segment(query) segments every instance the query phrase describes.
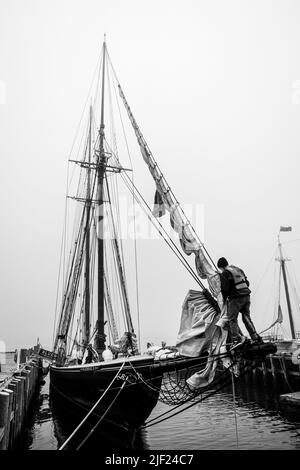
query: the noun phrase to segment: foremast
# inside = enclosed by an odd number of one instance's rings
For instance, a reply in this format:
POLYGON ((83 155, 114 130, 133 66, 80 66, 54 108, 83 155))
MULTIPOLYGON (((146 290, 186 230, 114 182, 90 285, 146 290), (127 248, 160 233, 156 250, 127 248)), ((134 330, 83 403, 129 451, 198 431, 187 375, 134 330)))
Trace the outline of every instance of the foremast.
POLYGON ((104 37, 103 50, 102 86, 101 93, 101 117, 99 133, 99 146, 96 171, 97 177, 97 198, 96 196, 98 213, 97 218, 97 256, 98 268, 97 291, 98 295, 97 302, 97 314, 96 331, 94 345, 100 360, 103 359, 102 354, 105 349, 104 316, 105 300, 104 295, 104 213, 104 182, 107 160, 104 148, 104 127, 104 104, 105 82, 106 50, 106 42, 104 37))
POLYGON ((91 169, 92 139, 92 106, 90 106, 89 134, 88 139, 88 156, 87 179, 86 206, 86 215, 85 238, 85 299, 84 306, 83 333, 83 344, 85 347, 88 345, 90 337, 90 217, 92 201, 91 196, 91 169))

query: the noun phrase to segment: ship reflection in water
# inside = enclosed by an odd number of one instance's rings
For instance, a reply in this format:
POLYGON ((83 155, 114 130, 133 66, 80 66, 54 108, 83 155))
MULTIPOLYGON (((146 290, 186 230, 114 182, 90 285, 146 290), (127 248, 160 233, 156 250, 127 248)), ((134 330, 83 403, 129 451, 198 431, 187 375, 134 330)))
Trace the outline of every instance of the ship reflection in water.
MULTIPOLYGON (((48 374, 42 387, 40 398, 24 436, 23 447, 30 450, 57 450, 61 447, 82 421, 86 413, 81 417, 73 413, 72 409, 68 409, 60 404, 60 400, 50 388, 48 374)), ((104 420, 96 427, 99 418, 97 415, 96 419, 89 417, 64 447, 64 450, 85 450, 99 448, 99 444, 102 450, 109 451, 114 450, 125 451, 129 449, 133 449, 137 451, 148 450, 144 437, 144 433, 142 429, 135 432, 134 435, 127 430, 116 423, 112 423, 104 420)))
MULTIPOLYGON (((229 387, 170 419, 138 432, 131 443, 132 436, 127 436, 122 429, 111 428, 110 424, 101 422, 94 434, 82 445, 81 450, 91 449, 109 453, 112 450, 127 453, 129 448, 139 451, 148 450, 192 449, 199 450, 217 450, 222 449, 233 450, 237 448, 234 405, 231 387, 229 387)), ((288 384, 283 380, 277 383, 264 379, 261 375, 250 374, 236 383, 235 396, 239 448, 250 450, 262 449, 273 450, 300 449, 300 413, 294 408, 283 407, 278 398, 280 393, 288 393, 295 384, 288 384)), ((47 376, 41 391, 41 399, 26 433, 24 448, 32 450, 58 450, 79 424, 80 419, 70 419, 70 415, 49 396, 49 376, 47 376)), ((80 430, 65 448, 69 450, 78 449, 95 423, 90 423, 80 430)), ((159 402, 152 412, 150 420, 171 408, 159 402)))
MULTIPOLYGON (((143 433, 141 429, 132 434, 125 428, 117 424, 104 420, 97 426, 99 419, 98 415, 95 420, 91 415, 70 440, 64 448, 64 450, 81 450, 97 449, 101 444, 101 449, 106 451, 115 450, 133 450, 141 451, 147 449, 143 437, 143 433)), ((59 400, 50 392, 50 399, 49 403, 52 416, 54 431, 54 435, 57 440, 57 448, 60 448, 82 421, 86 413, 80 418, 74 416, 60 405, 59 400)))

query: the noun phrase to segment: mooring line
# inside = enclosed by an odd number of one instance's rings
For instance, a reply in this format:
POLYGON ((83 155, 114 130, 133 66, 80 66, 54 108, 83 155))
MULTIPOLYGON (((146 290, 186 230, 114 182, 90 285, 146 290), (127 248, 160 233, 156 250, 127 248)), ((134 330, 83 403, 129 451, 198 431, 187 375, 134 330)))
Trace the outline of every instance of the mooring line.
POLYGON ((281 356, 279 356, 279 362, 281 366, 284 377, 285 380, 289 388, 292 393, 294 392, 290 384, 288 379, 285 365, 284 360, 285 359, 281 356))
POLYGON ((233 401, 234 407, 235 426, 236 436, 236 440, 237 450, 239 450, 238 430, 237 423, 236 403, 235 396, 235 390, 234 377, 233 370, 231 370, 232 386, 233 401))
POLYGON ((77 450, 79 450, 82 446, 96 429, 100 423, 104 418, 112 406, 115 402, 119 395, 123 389, 126 383, 127 378, 123 383, 117 394, 114 398, 111 403, 108 407, 104 413, 100 418, 96 424, 91 430, 81 443, 76 449, 77 450))
POLYGON ((125 361, 124 361, 121 366, 119 370, 111 382, 103 393, 85 417, 76 428, 69 437, 58 450, 63 450, 64 448, 67 444, 73 437, 87 419, 94 410, 105 395, 109 389, 120 373, 123 367, 124 367, 125 361))
MULTIPOLYGON (((153 418, 142 425, 141 428, 147 428, 160 423, 173 417, 190 408, 194 406, 217 393, 230 384, 230 379, 229 381, 225 379, 224 383, 204 396, 203 397, 201 393, 201 398, 186 406, 182 409, 176 412, 169 416, 162 417, 172 412, 176 409, 182 406, 185 403, 177 405, 170 410, 168 410, 158 416, 153 418)), ((248 372, 248 365, 244 365, 243 370, 239 373, 238 379, 243 376, 248 372)), ((237 361, 235 361, 227 368, 233 375, 234 373, 232 369, 237 363, 237 361)), ((254 360, 253 368, 257 367, 254 360)))

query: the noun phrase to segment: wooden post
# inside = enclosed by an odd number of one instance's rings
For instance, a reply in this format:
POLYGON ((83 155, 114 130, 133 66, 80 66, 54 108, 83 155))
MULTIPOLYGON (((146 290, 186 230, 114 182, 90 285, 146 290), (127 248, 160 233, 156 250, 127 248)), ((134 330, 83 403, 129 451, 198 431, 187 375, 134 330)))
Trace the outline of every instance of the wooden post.
POLYGON ((28 373, 29 380, 28 387, 28 399, 30 403, 32 398, 33 392, 33 386, 34 382, 33 373, 33 367, 30 365, 26 365, 25 371, 28 373))
POLYGON ((13 402, 14 402, 13 398, 14 392, 10 389, 7 388, 3 390, 4 392, 9 394, 9 401, 8 414, 7 425, 7 429, 5 433, 5 441, 6 439, 5 445, 5 449, 9 449, 11 440, 12 421, 13 411, 13 402))
POLYGON ((26 389, 27 391, 26 377, 19 375, 18 377, 21 381, 23 383, 22 388, 22 425, 24 420, 26 414, 27 408, 27 398, 26 389))
POLYGON ((244 377, 245 383, 247 390, 249 387, 249 383, 252 372, 251 371, 251 367, 250 369, 249 365, 245 365, 245 373, 244 377))
POLYGON ((9 393, 5 392, 0 392, 0 450, 6 450, 6 435, 8 423, 9 403, 9 393))
POLYGON ((24 383, 20 376, 18 375, 14 378, 17 379, 19 383, 19 392, 18 396, 19 404, 19 417, 20 425, 19 427, 21 431, 23 417, 24 409, 24 383))
POLYGON ((31 387, 32 381, 31 370, 26 366, 24 370, 21 372, 25 375, 26 374, 28 378, 27 385, 27 399, 30 404, 31 398, 31 387))
POLYGON ((288 376, 286 366, 285 357, 283 356, 281 361, 283 373, 284 375, 284 377, 287 383, 288 383, 288 376))
POLYGON ((17 369, 19 369, 20 363, 20 349, 17 349, 16 352, 16 359, 17 369))
POLYGON ((20 364, 22 364, 26 363, 27 355, 28 352, 27 349, 21 349, 20 352, 20 364))
POLYGON ((11 419, 11 423, 10 442, 10 447, 11 449, 15 440, 17 425, 17 414, 16 410, 17 402, 17 385, 13 383, 10 382, 7 387, 9 389, 14 392, 13 393, 13 401, 12 399, 13 404, 12 405, 13 409, 11 419))
POLYGON ((22 407, 22 382, 15 378, 11 382, 16 385, 16 394, 15 415, 15 425, 16 423, 14 440, 18 439, 21 429, 21 423, 22 415, 21 411, 22 407))
MULTIPOLYGON (((0 390, 0 449, 13 449, 21 436, 21 432, 34 395, 38 387, 41 369, 40 368, 40 361, 33 359, 30 360, 18 368, 4 386, 7 387, 0 390)), ((26 358, 27 350, 20 350, 24 354, 19 354, 18 364, 26 358)))
POLYGON ((253 365, 255 366, 252 369, 252 377, 255 383, 256 383, 257 379, 258 372, 258 368, 257 365, 253 365))
POLYGON ((33 392, 32 390, 33 396, 35 392, 37 387, 38 381, 39 370, 39 366, 38 361, 35 360, 34 363, 33 370, 34 368, 34 373, 33 388, 33 392))
POLYGON ((274 360, 272 355, 270 355, 270 362, 272 375, 275 380, 276 378, 276 370, 274 364, 274 360))
POLYGON ((262 375, 264 386, 267 386, 268 380, 268 374, 267 367, 265 361, 263 361, 262 364, 262 375))
POLYGON ((23 369, 20 374, 21 378, 20 376, 21 379, 25 379, 25 387, 24 391, 25 403, 25 413, 27 413, 29 406, 29 401, 30 403, 29 396, 29 371, 23 369))

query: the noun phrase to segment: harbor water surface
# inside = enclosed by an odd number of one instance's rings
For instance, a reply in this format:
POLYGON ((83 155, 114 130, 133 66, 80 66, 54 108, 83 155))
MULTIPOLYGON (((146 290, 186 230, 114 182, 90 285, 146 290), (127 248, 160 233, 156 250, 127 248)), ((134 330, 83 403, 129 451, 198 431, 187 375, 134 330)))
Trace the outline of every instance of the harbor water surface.
MULTIPOLYGON (((300 450, 300 412, 295 409, 284 408, 280 405, 278 390, 261 380, 257 382, 247 380, 236 383, 235 391, 229 387, 217 393, 177 415, 160 423, 142 430, 138 437, 138 449, 151 450, 286 450, 300 450)), ((54 416, 49 397, 49 373, 45 378, 45 382, 41 387, 41 395, 25 433, 24 448, 30 450, 57 450, 71 433, 75 426, 68 426, 58 414, 54 416)), ((158 416, 163 412, 171 408, 159 401, 148 420, 158 416)), ((102 436, 99 442, 104 449, 108 448, 111 442, 111 447, 118 451, 118 447, 104 432, 104 441, 102 436)))

